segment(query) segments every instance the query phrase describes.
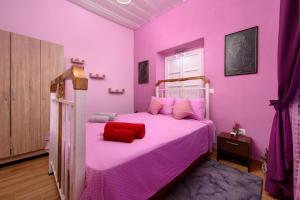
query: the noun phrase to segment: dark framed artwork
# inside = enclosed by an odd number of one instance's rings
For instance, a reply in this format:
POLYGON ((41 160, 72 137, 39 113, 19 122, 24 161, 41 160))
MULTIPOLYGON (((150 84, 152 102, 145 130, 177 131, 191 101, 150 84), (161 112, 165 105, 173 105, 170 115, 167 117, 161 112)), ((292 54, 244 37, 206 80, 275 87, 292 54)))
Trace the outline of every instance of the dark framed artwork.
POLYGON ((237 32, 229 34, 225 36, 225 58, 224 75, 229 76, 249 74, 253 74, 257 73, 257 63, 258 57, 257 59, 258 51, 258 26, 237 32))
POLYGON ((140 62, 138 64, 138 80, 139 84, 145 84, 149 82, 149 68, 148 64, 149 64, 148 60, 140 62))

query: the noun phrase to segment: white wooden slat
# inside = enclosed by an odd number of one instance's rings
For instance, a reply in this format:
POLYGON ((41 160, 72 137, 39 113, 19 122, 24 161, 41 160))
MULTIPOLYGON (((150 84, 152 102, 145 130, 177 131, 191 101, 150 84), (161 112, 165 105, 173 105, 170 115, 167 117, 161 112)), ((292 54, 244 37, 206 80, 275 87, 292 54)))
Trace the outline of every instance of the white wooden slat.
POLYGON ((102 6, 102 5, 89 0, 79 1, 81 0, 68 0, 76 4, 97 15, 99 15, 114 22, 118 23, 127 27, 131 29, 135 29, 139 27, 139 24, 128 19, 124 18, 119 14, 116 12, 114 12, 102 6))
POLYGON ((184 0, 133 0, 130 4, 126 5, 117 4, 116 0, 67 0, 89 11, 107 19, 131 29, 136 29, 140 27, 151 20, 165 12, 171 9, 176 5, 180 4, 184 0))
MULTIPOLYGON (((68 190, 69 188, 69 156, 70 154, 69 143, 71 139, 71 134, 76 135, 74 131, 74 123, 73 119, 74 119, 73 115, 75 114, 73 111, 75 103, 73 102, 60 99, 56 99, 56 93, 51 94, 50 125, 50 145, 49 168, 49 173, 53 172, 60 196, 61 199, 71 199, 70 194, 68 190), (59 189, 57 176, 58 164, 58 119, 59 121, 58 113, 59 103, 62 103, 62 137, 61 172, 61 185, 59 189), (67 128, 70 126, 71 128, 67 128)), ((75 172, 75 179, 73 180, 78 180, 77 175, 75 172)), ((85 108, 81 109, 79 107, 79 111, 80 113, 83 109, 85 112, 85 108)), ((84 119, 81 124, 85 123, 84 119)), ((80 199, 78 197, 72 199, 80 199)), ((78 116, 83 116, 83 115, 78 114, 78 116)), ((82 117, 78 120, 83 120, 82 117)), ((70 146, 75 147, 75 144, 70 146)), ((79 102, 83 102, 80 99, 79 102)), ((83 104, 80 104, 81 107, 83 104)), ((82 151, 85 152, 85 149, 82 151)), ((85 134, 85 132, 81 134, 85 134)))
POLYGON ((71 170, 70 172, 71 194, 70 199, 79 200, 84 187, 85 175, 85 152, 86 138, 85 133, 86 129, 85 125, 86 121, 86 91, 82 90, 75 90, 74 93, 75 104, 74 107, 74 131, 72 134, 72 144, 71 148, 72 156, 71 170))
POLYGON ((66 190, 65 185, 65 167, 66 169, 65 161, 65 157, 66 139, 66 104, 62 104, 62 141, 61 164, 61 189, 63 194, 65 194, 66 190))
POLYGON ((63 167, 64 173, 64 183, 63 181, 64 189, 64 194, 66 199, 68 199, 68 148, 69 150, 68 143, 69 140, 68 135, 68 112, 69 106, 68 104, 64 104, 64 162, 64 169, 63 167))
POLYGON ((153 16, 152 13, 149 9, 145 8, 139 4, 142 2, 138 1, 134 1, 130 4, 131 5, 127 7, 128 10, 135 13, 144 18, 148 23, 152 18, 153 20, 153 16))
POLYGON ((55 112, 56 110, 54 118, 55 119, 54 130, 54 164, 55 170, 57 173, 58 165, 58 160, 57 162, 58 156, 57 158, 58 152, 58 145, 57 140, 58 142, 58 103, 56 103, 58 102, 54 103, 55 107, 55 112))
POLYGON ((205 91, 205 113, 206 111, 205 116, 205 117, 208 121, 210 118, 210 106, 209 108, 210 104, 210 92, 209 83, 206 83, 205 86, 206 90, 205 91))
POLYGON ((53 98, 54 99, 56 95, 55 93, 51 93, 50 98, 50 127, 49 144, 49 167, 48 172, 49 174, 53 173, 52 162, 53 164, 54 156, 54 140, 55 122, 55 117, 54 117, 56 112, 55 111, 55 102, 53 102, 53 98))
POLYGON ((56 102, 65 104, 74 105, 74 102, 62 99, 55 99, 52 101, 56 101, 56 102))
MULTIPOLYGON (((166 57, 165 60, 165 78, 168 79, 180 78, 198 76, 204 75, 204 52, 203 48, 199 48, 174 55, 166 57)), ((199 85, 204 87, 204 84, 202 80, 189 80, 191 81, 177 82, 173 82, 167 83, 165 84, 167 88, 169 87, 183 87, 190 86, 199 85)), ((182 94, 185 92, 182 88, 178 90, 178 96, 182 97, 186 95, 182 94)), ((173 97, 176 93, 171 91, 173 97)))
POLYGON ((143 24, 147 22, 148 20, 137 12, 133 12, 127 8, 131 5, 129 5, 125 6, 121 4, 120 4, 115 0, 100 0, 101 1, 100 3, 99 0, 94 0, 92 1, 97 2, 99 2, 100 5, 107 8, 110 10, 114 10, 113 11, 118 13, 118 14, 124 18, 128 18, 131 21, 133 21, 139 24, 143 24))

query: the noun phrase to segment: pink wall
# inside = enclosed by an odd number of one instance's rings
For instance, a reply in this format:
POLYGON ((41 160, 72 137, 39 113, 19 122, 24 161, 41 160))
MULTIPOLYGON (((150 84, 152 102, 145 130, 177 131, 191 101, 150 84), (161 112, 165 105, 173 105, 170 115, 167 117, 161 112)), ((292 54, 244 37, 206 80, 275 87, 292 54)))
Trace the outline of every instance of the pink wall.
POLYGON ((154 84, 156 80, 164 77, 164 72, 162 58, 156 53, 164 50, 191 41, 204 37, 205 65, 205 74, 210 79, 215 92, 212 96, 211 101, 211 117, 217 127, 217 132, 230 130, 234 121, 238 121, 246 130, 247 134, 253 138, 254 142, 253 146, 254 152, 253 157, 258 159, 268 144, 271 124, 274 112, 273 108, 268 106, 270 99, 276 99, 276 89, 277 85, 276 78, 277 45, 279 8, 280 5, 279 0, 253 0, 249 1, 233 0, 218 1, 216 0, 187 0, 181 5, 159 17, 135 31, 134 40, 135 59, 134 91, 135 110, 141 111, 145 110, 149 102, 150 96, 154 94, 154 84), (258 74, 229 77, 224 77, 224 35, 251 27, 259 25, 258 74), (148 85, 138 85, 137 80, 137 62, 148 59, 150 62, 150 80, 148 85))
POLYGON ((89 114, 96 111, 103 111, 123 113, 133 112, 133 31, 116 24, 91 13, 65 0, 28 0, 24 1, 16 0, 0 0, 0 29, 10 31, 61 44, 65 46, 65 53, 66 67, 70 67, 69 59, 72 57, 79 57, 86 60, 86 73, 105 73, 107 78, 103 81, 99 81, 89 80, 89 88, 87 98, 87 109, 89 114), (109 87, 116 88, 126 88, 125 95, 109 95, 107 91, 109 87))

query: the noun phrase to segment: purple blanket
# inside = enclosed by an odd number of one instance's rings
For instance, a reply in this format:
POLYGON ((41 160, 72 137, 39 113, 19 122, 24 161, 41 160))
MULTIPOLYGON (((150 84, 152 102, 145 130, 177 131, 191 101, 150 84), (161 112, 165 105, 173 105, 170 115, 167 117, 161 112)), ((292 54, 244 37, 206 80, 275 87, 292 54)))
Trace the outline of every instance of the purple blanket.
POLYGON ((118 142, 104 141, 102 136, 103 132, 104 124, 97 124, 87 123, 86 154, 86 186, 81 199, 116 200, 141 200, 149 198, 183 171, 197 158, 201 155, 211 150, 214 130, 214 124, 210 121, 199 121, 191 119, 183 120, 175 120, 171 116, 161 115, 151 115, 147 113, 134 113, 136 114, 120 115, 117 121, 137 123, 144 123, 146 126, 146 133, 145 138, 138 140, 137 138, 132 144, 118 142))

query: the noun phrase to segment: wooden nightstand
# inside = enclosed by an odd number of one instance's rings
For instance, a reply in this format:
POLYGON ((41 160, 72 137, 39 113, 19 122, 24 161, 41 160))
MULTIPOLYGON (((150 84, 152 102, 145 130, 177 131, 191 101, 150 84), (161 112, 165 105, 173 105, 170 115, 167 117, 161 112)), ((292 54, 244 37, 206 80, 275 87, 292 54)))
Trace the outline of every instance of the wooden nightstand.
POLYGON ((236 162, 247 167, 248 167, 248 172, 249 172, 251 153, 251 138, 243 135, 239 135, 238 137, 232 136, 228 133, 222 132, 217 138, 217 160, 222 159, 224 159, 236 162))

